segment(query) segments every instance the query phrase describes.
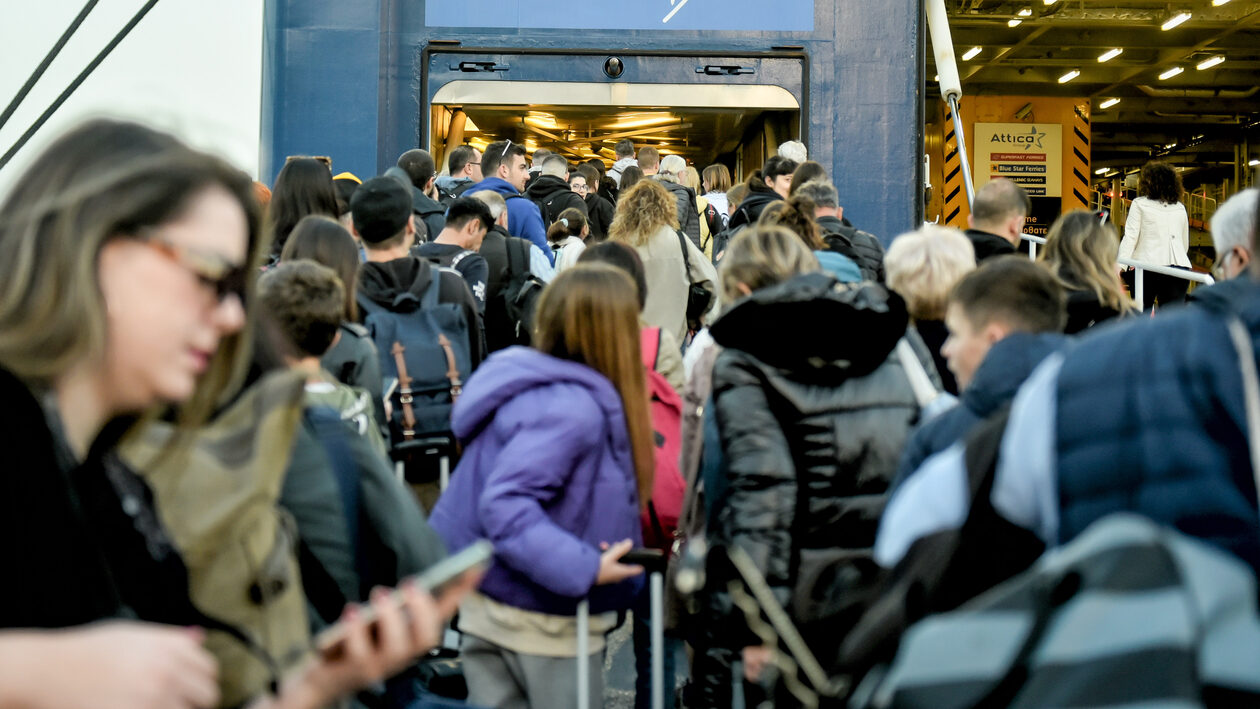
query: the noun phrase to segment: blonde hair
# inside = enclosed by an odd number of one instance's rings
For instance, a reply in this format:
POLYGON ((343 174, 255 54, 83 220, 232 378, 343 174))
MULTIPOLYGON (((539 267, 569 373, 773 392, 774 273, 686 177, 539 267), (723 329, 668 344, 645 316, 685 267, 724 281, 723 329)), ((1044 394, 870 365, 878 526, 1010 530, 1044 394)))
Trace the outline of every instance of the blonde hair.
POLYGON ((1038 261, 1049 269, 1067 290, 1087 290, 1094 293, 1101 304, 1123 313, 1137 307, 1124 289, 1114 270, 1119 248, 1119 238, 1113 225, 1104 225, 1094 213, 1084 210, 1074 210, 1060 217, 1052 226, 1048 234, 1046 243, 1038 257, 1038 261))
POLYGON ((678 223, 677 202, 673 196, 655 180, 642 180, 634 185, 629 191, 621 194, 618 199, 614 220, 609 228, 609 239, 622 242, 635 247, 645 245, 661 228, 676 228, 678 223))
POLYGON ((727 167, 721 163, 716 163, 705 168, 703 172, 703 179, 709 183, 709 190, 712 192, 726 192, 731 189, 732 185, 731 175, 727 167))
POLYGON ((758 225, 740 232, 728 245, 718 270, 719 279, 723 292, 725 302, 734 302, 745 295, 738 286, 742 285, 753 291, 779 283, 799 274, 820 271, 818 259, 794 232, 782 227, 758 225))
POLYGON ((693 190, 697 195, 701 194, 702 188, 700 174, 694 166, 688 165, 685 172, 683 184, 693 190))
POLYGON ((929 225, 918 230, 899 235, 892 243, 885 257, 885 264, 888 287, 899 294, 906 302, 909 315, 916 320, 940 320, 944 318, 948 294, 958 281, 976 267, 974 249, 969 239, 956 229, 929 225))
POLYGON ((640 352, 639 300, 637 286, 624 271, 613 266, 599 263, 581 263, 558 275, 542 293, 535 317, 535 348, 554 357, 583 364, 597 371, 609 380, 620 396, 623 407, 641 507, 651 500, 654 470, 655 441, 650 418, 645 372, 640 352))
MULTIPOLYGON (((99 282, 98 256, 110 239, 134 237, 148 228, 178 220, 191 201, 206 190, 219 187, 233 196, 247 217, 249 273, 257 273, 268 248, 260 228, 260 213, 250 178, 215 157, 191 149, 169 135, 131 123, 93 119, 59 138, 25 171, 0 211, 5 216, 0 222, 0 364, 31 386, 46 388, 78 363, 103 357, 108 336, 106 315, 99 282)), ((191 398, 182 405, 179 421, 190 426, 202 423, 242 380, 248 360, 250 323, 237 332, 224 337, 191 398)), ((253 300, 253 277, 247 280, 246 306, 253 300)))

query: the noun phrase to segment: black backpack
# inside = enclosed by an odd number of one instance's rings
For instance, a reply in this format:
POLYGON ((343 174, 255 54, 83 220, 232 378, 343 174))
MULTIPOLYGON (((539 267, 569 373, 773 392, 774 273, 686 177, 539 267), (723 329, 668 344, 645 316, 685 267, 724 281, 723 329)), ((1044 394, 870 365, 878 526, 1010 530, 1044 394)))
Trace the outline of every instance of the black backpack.
POLYGON ((438 187, 439 198, 438 201, 445 206, 449 207, 452 202, 461 196, 471 187, 477 183, 471 182, 464 182, 457 186, 452 190, 448 190, 438 187))
POLYGON ((442 269, 432 268, 432 281, 418 300, 411 292, 398 295, 389 309, 365 298, 359 299, 366 316, 365 322, 379 351, 386 396, 393 407, 389 423, 391 459, 402 464, 407 482, 422 483, 438 481, 443 465, 453 466, 456 448, 450 420, 451 410, 471 372, 471 332, 461 304, 439 302, 442 269))
POLYGON ((522 239, 508 239, 507 244, 507 281, 500 294, 500 298, 507 315, 508 321, 514 325, 510 344, 530 345, 532 341, 534 319, 537 303, 546 284, 530 271, 530 242, 522 239))

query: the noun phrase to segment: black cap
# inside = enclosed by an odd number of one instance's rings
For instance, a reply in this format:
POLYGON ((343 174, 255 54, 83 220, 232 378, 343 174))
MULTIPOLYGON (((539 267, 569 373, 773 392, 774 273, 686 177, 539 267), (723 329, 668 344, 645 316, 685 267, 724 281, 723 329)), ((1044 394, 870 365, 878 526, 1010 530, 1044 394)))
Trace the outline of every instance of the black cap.
POLYGON ((356 189, 351 197, 350 204, 354 227, 363 241, 373 244, 387 240, 402 231, 412 213, 412 202, 410 192, 397 180, 390 177, 375 177, 366 181, 356 189))

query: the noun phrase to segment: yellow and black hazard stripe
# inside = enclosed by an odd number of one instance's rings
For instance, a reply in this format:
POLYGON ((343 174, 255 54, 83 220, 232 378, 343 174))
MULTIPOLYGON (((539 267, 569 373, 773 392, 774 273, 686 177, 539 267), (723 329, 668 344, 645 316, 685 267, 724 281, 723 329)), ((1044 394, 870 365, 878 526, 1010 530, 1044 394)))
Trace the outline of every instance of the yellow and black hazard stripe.
POLYGON ((1076 208, 1088 208, 1090 201, 1090 118, 1082 106, 1074 106, 1073 130, 1068 139, 1072 154, 1067 163, 1072 166, 1071 195, 1067 198, 1074 201, 1063 205, 1063 212, 1076 208))
POLYGON ((964 209, 967 205, 961 159, 958 149, 958 143, 953 122, 947 118, 943 122, 945 136, 944 143, 945 157, 943 163, 944 180, 943 221, 945 225, 966 229, 964 209))

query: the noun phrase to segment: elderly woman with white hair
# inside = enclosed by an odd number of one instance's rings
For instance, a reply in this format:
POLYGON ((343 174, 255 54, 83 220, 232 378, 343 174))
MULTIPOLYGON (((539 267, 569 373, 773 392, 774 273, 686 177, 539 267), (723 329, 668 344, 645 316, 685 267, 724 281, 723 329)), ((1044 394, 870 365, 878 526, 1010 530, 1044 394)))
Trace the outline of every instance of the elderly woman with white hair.
POLYGON ((913 325, 931 352, 945 390, 956 397, 959 386, 940 351, 948 334, 944 324, 947 296, 956 283, 976 266, 974 249, 970 240, 958 229, 928 225, 917 230, 900 235, 893 241, 884 259, 888 287, 904 299, 913 325))
POLYGON ((654 176, 676 200, 678 207, 678 226, 697 247, 702 248, 701 238, 700 218, 695 191, 686 186, 687 176, 687 165, 684 159, 676 155, 668 155, 661 159, 658 173, 654 176))

